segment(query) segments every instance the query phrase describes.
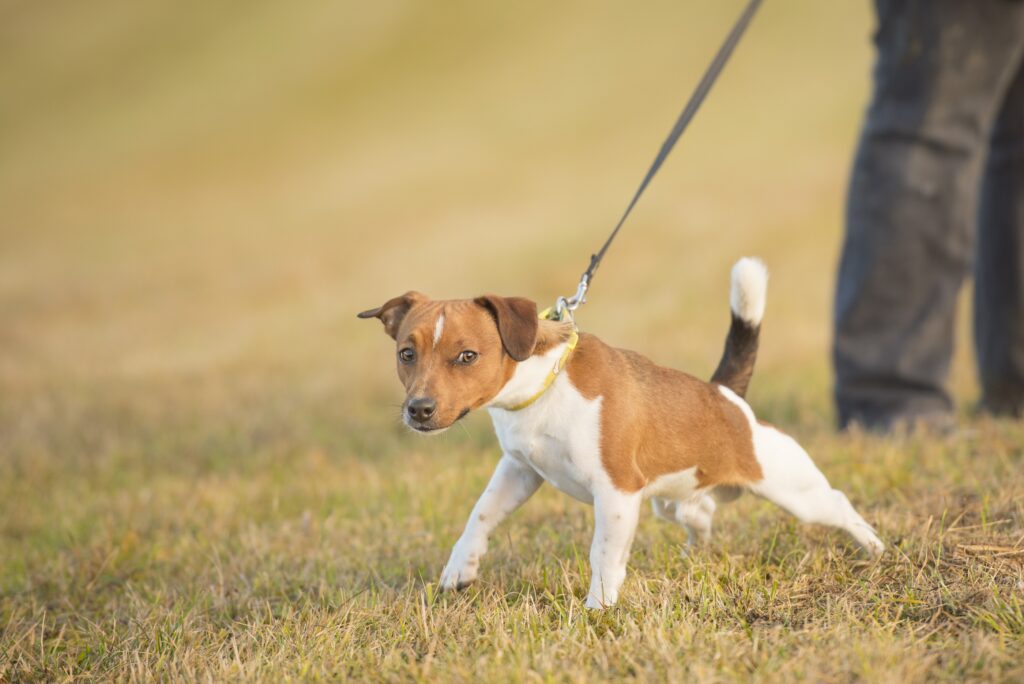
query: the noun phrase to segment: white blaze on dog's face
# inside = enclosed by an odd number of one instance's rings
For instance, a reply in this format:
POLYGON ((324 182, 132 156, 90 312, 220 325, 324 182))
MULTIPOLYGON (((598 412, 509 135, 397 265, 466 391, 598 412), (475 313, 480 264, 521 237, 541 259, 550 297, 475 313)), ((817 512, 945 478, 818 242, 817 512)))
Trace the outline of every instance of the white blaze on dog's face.
POLYGON ((440 432, 474 409, 484 405, 494 397, 511 377, 518 362, 530 357, 536 344, 538 321, 536 304, 525 298, 488 295, 471 300, 433 301, 419 292, 410 292, 390 300, 380 307, 357 314, 362 318, 379 318, 384 325, 385 332, 396 341, 396 360, 399 377, 405 387, 407 396, 402 408, 402 416, 406 426, 423 433, 440 432))

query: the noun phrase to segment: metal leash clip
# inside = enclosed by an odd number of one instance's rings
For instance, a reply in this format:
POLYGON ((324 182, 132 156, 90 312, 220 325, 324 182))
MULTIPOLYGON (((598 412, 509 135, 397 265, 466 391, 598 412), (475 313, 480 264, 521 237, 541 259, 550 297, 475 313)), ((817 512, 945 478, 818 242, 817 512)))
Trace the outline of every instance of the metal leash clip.
POLYGON ((554 311, 555 320, 563 320, 564 316, 568 315, 571 320, 573 317, 573 312, 582 304, 586 301, 585 295, 588 289, 590 277, 589 273, 585 273, 580 280, 576 293, 571 298, 560 297, 557 299, 554 311))

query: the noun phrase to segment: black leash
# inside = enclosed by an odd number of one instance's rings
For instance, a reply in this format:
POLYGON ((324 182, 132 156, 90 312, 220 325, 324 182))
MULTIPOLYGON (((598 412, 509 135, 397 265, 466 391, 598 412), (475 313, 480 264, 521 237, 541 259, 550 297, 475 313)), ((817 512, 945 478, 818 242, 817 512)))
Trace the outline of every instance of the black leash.
POLYGON ((750 0, 743 12, 737 20, 668 135, 644 178, 615 227, 599 251, 591 256, 590 264, 582 275, 576 295, 569 299, 561 298, 556 306, 557 312, 566 309, 571 312, 585 301, 584 296, 596 271, 607 251, 650 182, 656 174, 695 115, 724 67, 763 0, 750 0))

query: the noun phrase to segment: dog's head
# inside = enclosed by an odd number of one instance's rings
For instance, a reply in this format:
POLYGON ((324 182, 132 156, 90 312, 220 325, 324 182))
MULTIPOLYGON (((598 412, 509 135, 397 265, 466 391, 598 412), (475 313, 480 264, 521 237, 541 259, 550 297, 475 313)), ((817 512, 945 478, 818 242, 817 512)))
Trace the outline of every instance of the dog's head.
POLYGON ((406 390, 406 398, 402 407, 402 419, 408 427, 423 433, 443 431, 472 410, 487 404, 511 378, 517 363, 530 357, 537 343, 539 322, 536 303, 524 298, 487 295, 469 300, 433 301, 419 292, 409 292, 386 302, 382 306, 357 314, 361 318, 376 318, 382 321, 386 333, 396 341, 396 358, 398 374, 406 390))

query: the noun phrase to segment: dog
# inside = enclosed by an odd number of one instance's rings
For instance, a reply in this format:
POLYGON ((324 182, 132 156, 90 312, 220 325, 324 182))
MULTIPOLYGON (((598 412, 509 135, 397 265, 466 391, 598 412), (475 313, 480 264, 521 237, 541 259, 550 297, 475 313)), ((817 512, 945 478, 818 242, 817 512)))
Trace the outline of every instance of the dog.
POLYGON ((710 382, 655 364, 640 354, 611 347, 592 335, 577 332, 574 322, 540 319, 536 304, 527 298, 487 295, 467 300, 435 301, 413 290, 357 316, 378 319, 397 344, 397 371, 407 395, 402 407, 403 423, 420 434, 439 434, 476 408, 488 409, 503 453, 489 484, 480 496, 440 578, 441 590, 460 590, 474 581, 493 530, 546 482, 595 508, 595 528, 590 553, 591 577, 586 606, 594 609, 615 605, 626 574, 627 560, 644 499, 651 498, 654 515, 687 528, 688 540, 707 540, 717 503, 730 501, 746 490, 775 503, 803 521, 845 529, 872 557, 885 549, 872 527, 858 514, 843 493, 833 488, 796 440, 756 418, 744 397, 753 372, 766 298, 768 272, 760 259, 742 258, 731 269, 731 323, 720 362, 710 382))

